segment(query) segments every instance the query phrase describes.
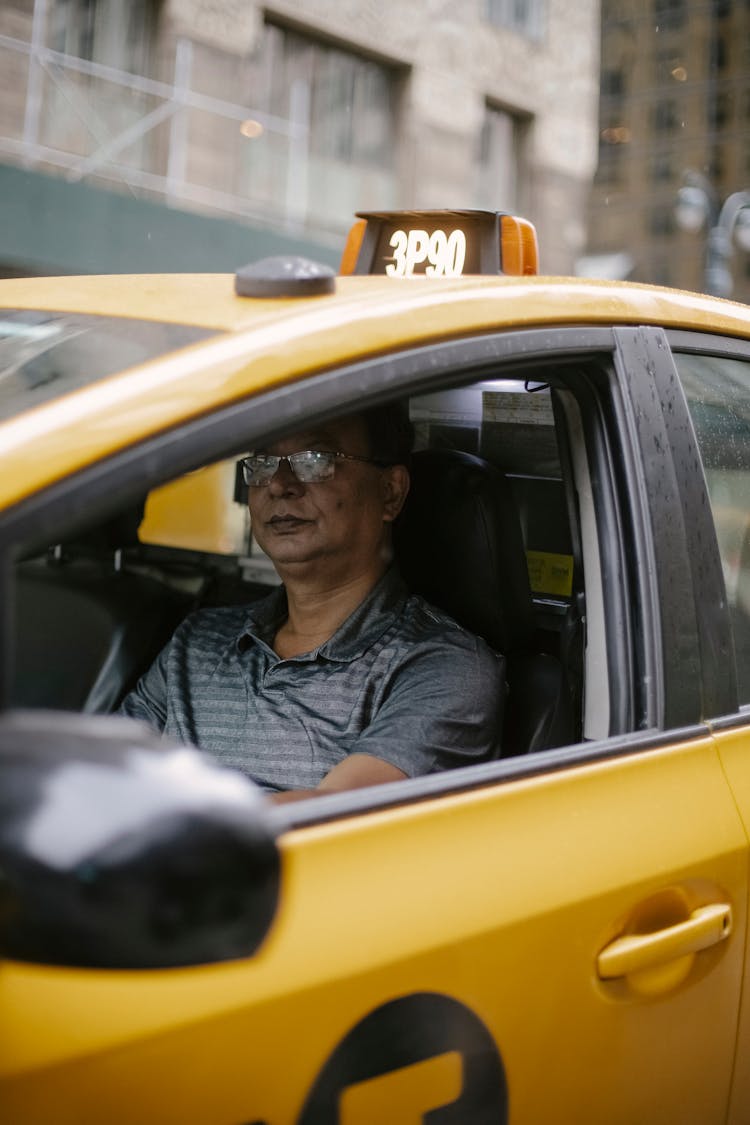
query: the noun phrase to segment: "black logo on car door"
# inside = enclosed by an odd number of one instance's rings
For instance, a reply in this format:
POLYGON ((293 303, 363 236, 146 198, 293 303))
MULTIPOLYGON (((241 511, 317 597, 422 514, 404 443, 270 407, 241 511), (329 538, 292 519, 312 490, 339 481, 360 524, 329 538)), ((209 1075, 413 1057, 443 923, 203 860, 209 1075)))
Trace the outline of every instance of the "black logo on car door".
POLYGON ((410 1125, 503 1125, 507 1122, 508 1100, 505 1072, 496 1043, 481 1020, 467 1007, 451 997, 435 993, 419 993, 394 999, 369 1013, 347 1033, 323 1066, 303 1106, 297 1125, 374 1125, 387 1122, 410 1125))

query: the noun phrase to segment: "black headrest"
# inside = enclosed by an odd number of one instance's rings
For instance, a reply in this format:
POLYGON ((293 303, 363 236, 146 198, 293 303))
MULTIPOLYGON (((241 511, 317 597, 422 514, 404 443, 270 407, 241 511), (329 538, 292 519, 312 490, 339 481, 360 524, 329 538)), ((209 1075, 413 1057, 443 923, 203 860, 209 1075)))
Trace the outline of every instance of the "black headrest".
POLYGON ((100 522, 85 528, 64 542, 66 547, 83 549, 89 551, 109 552, 137 545, 139 541, 138 531, 144 516, 145 498, 100 522))
POLYGON ((479 457, 453 450, 429 450, 414 454, 411 471, 412 485, 404 510, 394 526, 394 544, 397 561, 409 588, 454 617, 464 627, 485 638, 493 648, 506 654, 526 648, 533 634, 532 600, 519 518, 509 484, 503 473, 479 457))

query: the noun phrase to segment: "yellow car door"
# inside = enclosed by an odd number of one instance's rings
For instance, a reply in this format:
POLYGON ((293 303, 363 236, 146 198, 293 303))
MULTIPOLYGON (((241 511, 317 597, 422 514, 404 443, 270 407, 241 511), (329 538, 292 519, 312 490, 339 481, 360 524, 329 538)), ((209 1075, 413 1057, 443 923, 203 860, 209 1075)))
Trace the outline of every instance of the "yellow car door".
MULTIPOLYGON (((732 628, 729 657, 717 663, 717 671, 730 685, 732 694, 725 706, 711 709, 711 726, 721 761, 747 833, 750 838, 750 770, 748 766, 750 743, 750 568, 750 437, 746 423, 750 412, 750 351, 746 344, 723 337, 687 332, 670 334, 676 370, 686 396, 710 504, 712 528, 721 559, 724 592, 732 628)), ((748 969, 743 980, 736 1063, 729 1121, 734 1125, 746 1120, 750 1109, 750 1079, 745 1061, 750 1047, 750 1008, 747 1003, 748 969)))
POLYGON ((507 779, 474 778, 470 789, 441 778, 443 793, 411 803, 399 786, 382 788, 366 814, 338 819, 346 798, 322 798, 279 837, 282 863, 278 914, 264 945, 252 959, 205 967, 154 971, 73 970, 4 962, 0 970, 0 1005, 4 1025, 0 1095, 3 1119, 22 1125, 52 1118, 58 1122, 268 1122, 477 1122, 725 1122, 746 942, 747 841, 711 738, 693 730, 676 737, 626 738, 570 752, 567 765, 547 758, 506 768, 507 779))
MULTIPOLYGON (((571 378, 598 500, 586 516, 586 480, 578 480, 583 514, 596 528, 583 531, 589 641, 587 691, 609 695, 611 730, 579 744, 389 786, 282 807, 273 814, 280 858, 277 912, 258 951, 226 962, 184 968, 76 969, 3 960, 0 970, 3 1049, 0 1053, 0 1110, 4 1119, 23 1125, 51 1118, 60 1123, 144 1121, 284 1125, 335 1122, 628 1122, 726 1122, 729 1109, 745 955, 747 899, 747 835, 711 732, 700 720, 728 708, 732 689, 702 655, 726 626, 712 555, 690 550, 706 528, 700 516, 700 468, 675 456, 675 427, 692 450, 684 400, 663 389, 675 375, 660 332, 629 330, 591 340, 591 348, 615 347, 596 368, 570 359, 571 378), (611 647, 594 649, 597 626, 611 647), (603 557, 600 593, 592 576, 603 557)), ((556 339, 545 333, 538 350, 547 355, 556 339)))
MULTIPOLYGON (((721 761, 741 814, 746 833, 750 839, 750 768, 748 764, 750 751, 750 717, 746 711, 743 715, 725 719, 715 724, 715 737, 721 761)), ((750 1102, 750 1076, 744 1062, 750 1050, 750 1008, 747 1002, 747 987, 750 975, 747 968, 748 958, 746 953, 745 961, 746 967, 740 988, 743 1001, 738 1022, 737 1055, 732 1092, 731 1111, 727 1119, 730 1125, 738 1125, 747 1119, 750 1102)))

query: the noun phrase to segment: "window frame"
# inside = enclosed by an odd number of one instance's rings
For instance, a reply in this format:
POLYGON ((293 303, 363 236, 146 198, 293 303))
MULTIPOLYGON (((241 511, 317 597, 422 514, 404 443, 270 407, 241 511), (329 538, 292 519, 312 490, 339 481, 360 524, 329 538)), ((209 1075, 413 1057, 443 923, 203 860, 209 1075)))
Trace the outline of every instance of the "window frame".
POLYGON ((661 724, 673 728, 709 716, 736 711, 738 705, 735 678, 717 674, 718 661, 728 660, 732 651, 730 624, 720 557, 702 464, 695 456, 697 446, 689 410, 669 345, 675 336, 658 328, 621 328, 614 331, 623 342, 629 337, 631 369, 623 383, 628 389, 629 426, 641 453, 640 485, 647 490, 652 533, 643 540, 653 551, 654 582, 650 587, 659 600, 652 608, 656 627, 661 631, 663 712, 661 724), (670 451, 669 459, 660 455, 661 446, 670 451))
POLYGON ((337 215, 350 211, 339 202, 336 214, 322 204, 331 166, 335 167, 359 200, 359 207, 381 208, 391 206, 399 159, 398 130, 408 66, 401 60, 357 45, 285 15, 269 11, 264 13, 262 48, 247 96, 265 116, 289 124, 276 158, 262 160, 254 148, 245 148, 237 168, 239 191, 274 211, 280 187, 285 215, 303 223, 314 220, 327 229, 337 230, 341 225, 337 215), (250 189, 262 166, 271 179, 260 195, 250 189), (333 88, 350 82, 350 98, 336 98, 333 88), (372 113, 376 116, 380 144, 373 145, 372 113), (319 103, 333 97, 334 106, 321 113, 319 103), (373 98, 373 86, 378 88, 380 97, 373 98))
POLYGON ((518 0, 485 0, 485 20, 491 27, 508 29, 536 41, 541 40, 545 34, 548 16, 546 0, 524 0, 519 4, 518 0))
MULTIPOLYGON (((705 495, 705 510, 711 528, 704 532, 715 546, 719 574, 713 579, 720 587, 723 600, 723 634, 715 655, 709 658, 709 663, 713 660, 715 667, 721 660, 725 675, 730 672, 733 696, 724 707, 717 706, 707 717, 712 729, 725 729, 745 725, 750 708, 750 703, 744 704, 739 701, 736 678, 736 663, 734 641, 719 548, 701 456, 698 466, 705 495)), ((666 333, 672 353, 682 353, 738 360, 750 363, 750 342, 708 333, 693 332, 686 330, 673 330, 666 333)), ((688 408, 688 423, 695 446, 700 451, 688 408)), ((681 388, 681 383, 676 361, 673 361, 676 378, 681 388)))
POLYGON ((666 624, 685 612, 681 597, 667 597, 668 606, 661 605, 664 589, 669 594, 676 565, 668 551, 681 555, 683 578, 688 566, 686 545, 680 538, 658 548, 661 508, 654 509, 643 479, 643 463, 661 479, 672 456, 667 442, 660 460, 644 456, 657 431, 664 437, 665 419, 638 418, 642 398, 653 394, 651 366, 655 357, 662 360, 661 380, 675 373, 661 331, 602 328, 534 329, 502 332, 420 347, 337 368, 205 414, 103 460, 33 496, 4 514, 0 523, 0 578, 3 588, 0 622, 6 658, 12 635, 9 598, 12 564, 19 546, 32 538, 52 542, 60 531, 127 502, 167 480, 263 437, 268 441, 288 430, 294 418, 304 416, 311 422, 335 412, 346 413, 355 401, 361 409, 395 395, 404 396, 492 377, 500 363, 515 369, 536 362, 582 365, 580 386, 567 382, 580 405, 598 530, 605 572, 603 618, 607 624, 608 673, 614 698, 608 737, 517 759, 511 758, 361 792, 341 794, 277 810, 285 829, 554 771, 675 742, 701 726, 696 707, 697 652, 690 677, 662 658, 666 624), (655 594, 651 576, 656 575, 662 595, 655 594), (592 379, 586 369, 599 371, 592 379))

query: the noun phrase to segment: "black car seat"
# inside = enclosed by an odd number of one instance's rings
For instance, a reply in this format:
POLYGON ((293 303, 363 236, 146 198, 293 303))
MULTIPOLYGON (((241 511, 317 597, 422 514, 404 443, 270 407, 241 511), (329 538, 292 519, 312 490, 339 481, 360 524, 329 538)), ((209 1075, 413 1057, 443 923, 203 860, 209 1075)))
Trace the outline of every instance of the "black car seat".
POLYGON ((501 751, 503 756, 527 753, 573 742, 572 704, 562 663, 556 656, 537 650, 532 598, 520 522, 509 483, 501 471, 477 456, 454 450, 429 450, 413 455, 411 490, 404 509, 393 530, 397 562, 410 588, 451 615, 466 628, 483 637, 492 648, 506 656, 508 687, 501 751))
POLYGON ((191 609, 195 597, 176 590, 155 577, 123 564, 124 556, 138 545, 137 531, 143 511, 142 505, 94 528, 91 532, 38 558, 24 560, 16 567, 13 606, 15 624, 10 706, 100 712, 112 711, 161 649, 183 616, 191 609))

